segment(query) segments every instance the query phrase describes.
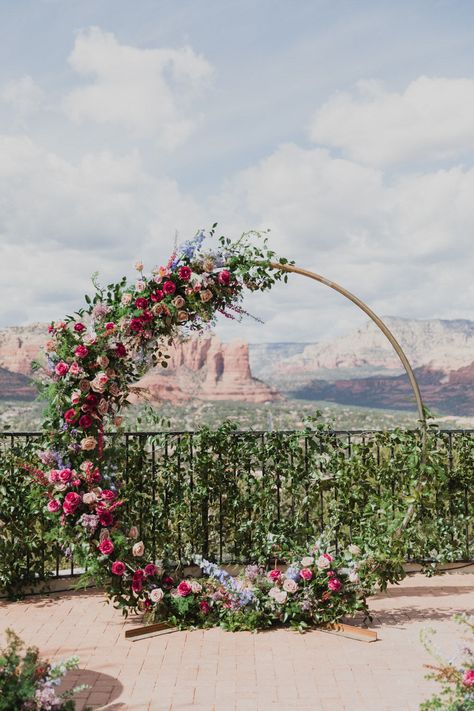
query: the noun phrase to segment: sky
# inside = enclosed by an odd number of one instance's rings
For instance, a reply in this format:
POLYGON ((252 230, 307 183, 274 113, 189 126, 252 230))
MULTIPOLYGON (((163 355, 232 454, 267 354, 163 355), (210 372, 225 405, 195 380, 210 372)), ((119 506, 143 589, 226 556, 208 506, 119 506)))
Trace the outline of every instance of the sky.
MULTIPOLYGON (((140 258, 148 269, 166 262, 177 234, 182 241, 217 221, 221 232, 233 238, 250 229, 269 229, 270 244, 278 253, 343 285, 381 314, 410 318, 474 318, 474 46, 472 39, 474 4, 469 0, 172 0, 0 0, 0 328, 56 319, 82 306, 84 293, 92 293, 91 274, 97 271, 103 284, 134 274, 133 265, 140 258)), ((217 330, 224 340, 312 342, 333 337, 363 323, 365 317, 339 295, 297 275, 268 294, 248 296, 244 306, 264 322, 219 323, 217 330)))

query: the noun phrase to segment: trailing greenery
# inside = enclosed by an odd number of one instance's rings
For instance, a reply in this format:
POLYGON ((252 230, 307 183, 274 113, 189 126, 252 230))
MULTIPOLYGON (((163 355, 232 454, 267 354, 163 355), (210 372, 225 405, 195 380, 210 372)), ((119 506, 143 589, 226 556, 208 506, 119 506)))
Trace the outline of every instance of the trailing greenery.
MULTIPOLYGON (((193 433, 161 433, 149 435, 109 432, 102 467, 104 485, 118 489, 124 502, 123 513, 124 529, 135 524, 152 558, 185 563, 197 552, 212 560, 228 562, 264 562, 275 556, 284 561, 289 551, 309 545, 323 530, 337 550, 354 541, 374 551, 386 550, 386 565, 391 557, 425 561, 428 569, 447 561, 472 559, 474 547, 474 437, 468 433, 445 433, 432 429, 429 433, 427 468, 430 483, 421 494, 415 517, 400 541, 393 543, 392 535, 404 514, 420 472, 420 438, 417 432, 403 430, 354 436, 337 435, 313 420, 305 429, 292 432, 239 432, 229 421, 216 430, 204 427, 193 433)), ((42 466, 37 456, 40 439, 13 437, 9 434, 0 440, 0 586, 12 595, 55 569, 58 550, 54 525, 44 514, 46 501, 41 488, 22 467, 25 461, 42 466)), ((101 567, 87 549, 71 543, 69 553, 73 552, 76 564, 87 562, 92 577, 101 582, 101 567)), ((69 568, 70 558, 61 557, 60 568, 69 568)))

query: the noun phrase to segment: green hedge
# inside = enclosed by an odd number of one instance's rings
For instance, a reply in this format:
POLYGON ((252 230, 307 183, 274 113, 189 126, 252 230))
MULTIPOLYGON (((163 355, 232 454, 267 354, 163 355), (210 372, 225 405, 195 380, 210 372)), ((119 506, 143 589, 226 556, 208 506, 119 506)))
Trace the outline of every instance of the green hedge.
MULTIPOLYGON (((139 526, 144 542, 153 550, 155 557, 185 562, 194 552, 219 561, 257 561, 272 556, 285 557, 285 551, 317 538, 323 530, 337 546, 352 541, 380 550, 380 540, 390 542, 391 533, 403 516, 420 473, 420 438, 417 432, 400 430, 362 434, 334 433, 321 426, 293 432, 238 432, 232 424, 226 422, 216 431, 205 427, 195 433, 109 433, 102 471, 126 500, 125 521, 139 526)), ((433 428, 429 435, 427 471, 430 483, 420 495, 416 516, 404 538, 406 559, 438 561, 468 560, 474 557, 474 435, 469 432, 440 432, 433 428)), ((13 594, 25 584, 71 564, 55 547, 55 529, 43 511, 45 502, 41 488, 22 467, 22 461, 38 463, 36 454, 42 437, 9 435, 0 438, 0 586, 13 594)))

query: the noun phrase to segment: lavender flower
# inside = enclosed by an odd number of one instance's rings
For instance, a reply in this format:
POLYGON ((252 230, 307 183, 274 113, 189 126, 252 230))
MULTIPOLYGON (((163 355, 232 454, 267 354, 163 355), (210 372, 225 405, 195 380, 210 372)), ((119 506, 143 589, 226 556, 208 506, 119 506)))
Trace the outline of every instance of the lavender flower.
POLYGON ((296 582, 300 581, 300 574, 298 568, 294 567, 295 566, 291 566, 286 570, 285 577, 296 582))

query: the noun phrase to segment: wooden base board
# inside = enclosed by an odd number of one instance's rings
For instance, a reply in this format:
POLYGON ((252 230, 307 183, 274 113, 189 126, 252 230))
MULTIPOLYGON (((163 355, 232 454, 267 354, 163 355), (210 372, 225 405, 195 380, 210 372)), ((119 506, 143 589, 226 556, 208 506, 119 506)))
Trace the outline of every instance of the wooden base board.
POLYGON ((125 638, 126 638, 133 642, 154 636, 165 634, 176 631, 177 628, 161 621, 160 623, 156 623, 133 628, 125 632, 125 638))
POLYGON ((330 623, 332 624, 322 625, 316 629, 326 633, 335 634, 357 640, 367 642, 373 642, 377 641, 377 634, 375 631, 359 627, 341 623, 330 623))
MULTIPOLYGON (((330 634, 342 636, 360 641, 369 642, 377 641, 377 633, 371 630, 342 623, 331 623, 333 624, 321 625, 315 629, 330 634)), ((161 622, 133 628, 125 632, 125 637, 133 642, 154 636, 165 634, 177 631, 177 628, 163 622, 161 622)))

